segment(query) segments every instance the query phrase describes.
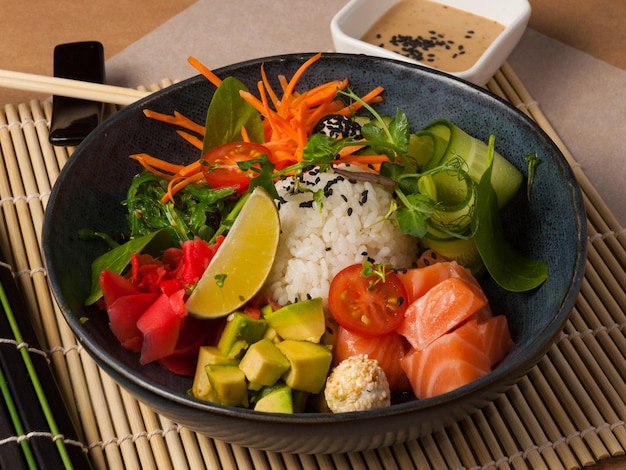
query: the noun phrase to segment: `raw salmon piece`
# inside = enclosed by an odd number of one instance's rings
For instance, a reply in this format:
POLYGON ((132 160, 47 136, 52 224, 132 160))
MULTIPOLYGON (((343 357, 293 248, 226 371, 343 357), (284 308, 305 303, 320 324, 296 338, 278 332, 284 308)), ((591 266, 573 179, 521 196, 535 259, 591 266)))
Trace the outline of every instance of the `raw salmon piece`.
POLYGON ((413 302, 423 295, 434 286, 443 281, 452 277, 462 279, 466 281, 477 290, 478 295, 485 296, 480 285, 471 273, 471 271, 454 261, 442 261, 427 266, 409 269, 397 273, 404 285, 407 292, 409 304, 413 302))
POLYGON ((410 385, 406 376, 400 365, 400 361, 404 357, 406 348, 404 340, 398 333, 394 332, 381 336, 366 336, 358 334, 342 327, 338 327, 336 341, 333 351, 333 359, 335 366, 347 358, 361 354, 368 356, 371 359, 377 360, 380 366, 384 371, 390 386, 390 390, 400 392, 410 390, 410 385))
POLYGON ((457 329, 440 337, 423 350, 411 349, 404 357, 400 363, 406 373, 417 399, 424 399, 448 392, 483 377, 491 371, 490 360, 480 346, 480 339, 472 335, 474 329, 473 325, 465 324, 457 329), (473 336, 474 340, 467 340, 473 336))
POLYGON ((442 335, 456 327, 476 312, 487 305, 486 297, 477 292, 476 288, 464 280, 456 277, 451 277, 440 282, 430 289, 422 296, 409 305, 405 313, 405 317, 397 331, 409 341, 413 348, 421 350, 427 346, 442 335))
POLYGON ((507 317, 504 315, 497 315, 487 320, 477 323, 477 327, 482 341, 482 348, 490 359, 492 366, 501 361, 514 345, 508 325, 507 317))

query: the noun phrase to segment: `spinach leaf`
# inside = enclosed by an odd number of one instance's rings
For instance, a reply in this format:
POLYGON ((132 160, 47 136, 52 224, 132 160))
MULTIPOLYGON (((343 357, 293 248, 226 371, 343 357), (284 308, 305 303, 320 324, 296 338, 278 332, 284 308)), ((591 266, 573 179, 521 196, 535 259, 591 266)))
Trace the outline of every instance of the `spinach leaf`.
POLYGON ((264 143, 264 136, 262 123, 260 115, 254 108, 240 96, 240 90, 248 91, 245 85, 234 77, 226 77, 216 91, 211 100, 207 113, 205 125, 205 134, 202 151, 203 155, 212 148, 222 144, 237 141, 242 141, 241 128, 245 128, 251 141, 258 143, 264 143))
POLYGON ((492 166, 494 155, 494 135, 489 140, 487 158, 487 167, 478 185, 475 213, 476 215, 472 223, 475 230, 474 241, 489 273, 498 284, 505 289, 515 292, 522 292, 531 290, 542 284, 548 276, 548 265, 542 261, 528 258, 516 251, 505 239, 497 205, 497 198, 491 183, 492 166))
POLYGON ((85 305, 90 305, 96 302, 102 295, 102 290, 99 283, 100 273, 105 269, 121 274, 130 262, 133 254, 144 251, 150 251, 156 255, 171 245, 171 240, 166 230, 159 230, 129 241, 114 248, 95 259, 92 263, 91 268, 91 293, 85 301, 85 305))

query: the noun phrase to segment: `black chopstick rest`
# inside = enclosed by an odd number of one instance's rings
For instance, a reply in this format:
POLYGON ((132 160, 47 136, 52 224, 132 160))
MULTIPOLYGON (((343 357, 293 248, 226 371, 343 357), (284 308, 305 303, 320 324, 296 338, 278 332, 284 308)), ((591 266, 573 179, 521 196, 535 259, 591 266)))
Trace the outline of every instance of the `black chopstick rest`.
MULTIPOLYGON (((62 146, 72 146, 77 145, 92 131, 100 124, 103 114, 104 106, 101 102, 54 95, 53 100, 53 106, 49 140, 52 144, 62 146)), ((54 77, 73 79, 96 83, 105 83, 105 73, 104 52, 102 44, 96 41, 84 41, 57 45, 54 50, 54 77)))
MULTIPOLYGON (((4 374, 14 407, 17 411, 22 429, 22 438, 26 440, 30 451, 38 469, 88 469, 92 466, 76 431, 47 360, 46 353, 41 350, 33 328, 28 319, 23 298, 0 252, 0 281, 8 306, 3 301, 0 316, 0 357, 0 368, 4 374), (43 399, 49 411, 48 417, 35 387, 35 381, 39 384, 45 395, 43 399), (26 348, 30 370, 24 357, 23 348, 26 348), (14 321, 13 326, 9 321, 9 317, 14 321)), ((0 464, 0 468, 22 468, 14 465, 9 467, 0 464)), ((1 433, 7 431, 0 427, 1 433)), ((0 454, 4 450, 0 446, 0 454)))

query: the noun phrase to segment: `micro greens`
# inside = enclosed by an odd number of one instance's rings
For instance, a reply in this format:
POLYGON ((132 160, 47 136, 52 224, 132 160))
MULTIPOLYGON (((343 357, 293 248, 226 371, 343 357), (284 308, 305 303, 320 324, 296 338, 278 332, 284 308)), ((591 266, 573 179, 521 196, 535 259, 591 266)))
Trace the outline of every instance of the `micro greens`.
POLYGON ((386 283, 386 276, 392 267, 390 265, 382 264, 374 264, 369 261, 364 261, 362 264, 361 276, 367 278, 372 277, 376 278, 369 282, 368 286, 368 290, 372 290, 379 283, 386 283))

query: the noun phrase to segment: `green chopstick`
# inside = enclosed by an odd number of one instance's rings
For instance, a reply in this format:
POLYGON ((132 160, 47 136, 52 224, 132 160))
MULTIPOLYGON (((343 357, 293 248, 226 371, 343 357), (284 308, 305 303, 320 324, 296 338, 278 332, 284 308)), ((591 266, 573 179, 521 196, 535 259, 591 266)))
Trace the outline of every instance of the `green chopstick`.
MULTIPOLYGON (((60 435, 56 420, 53 414, 27 348, 20 348, 19 352, 23 360, 36 393, 47 423, 53 435, 60 435)), ((8 299, 2 282, 0 282, 0 303, 3 308, 14 337, 18 344, 25 342, 21 332, 12 308, 8 299)), ((0 384, 2 392, 10 412, 17 433, 24 435, 24 431, 12 398, 10 395, 4 375, 0 369, 0 384)), ((73 469, 74 467, 64 442, 63 439, 55 439, 54 441, 62 461, 66 469, 73 469)), ((31 451, 26 440, 21 441, 27 446, 22 446, 27 460, 31 466, 30 456, 33 466, 30 468, 37 468, 31 451)))
MULTIPOLYGON (((11 420, 17 434, 20 435, 24 435, 25 433, 19 414, 12 397, 2 368, 0 366, 0 392, 1 392, 10 415, 11 420)), ((19 442, 29 469, 37 470, 37 465, 36 460, 29 445, 28 440, 24 439, 19 442)))

